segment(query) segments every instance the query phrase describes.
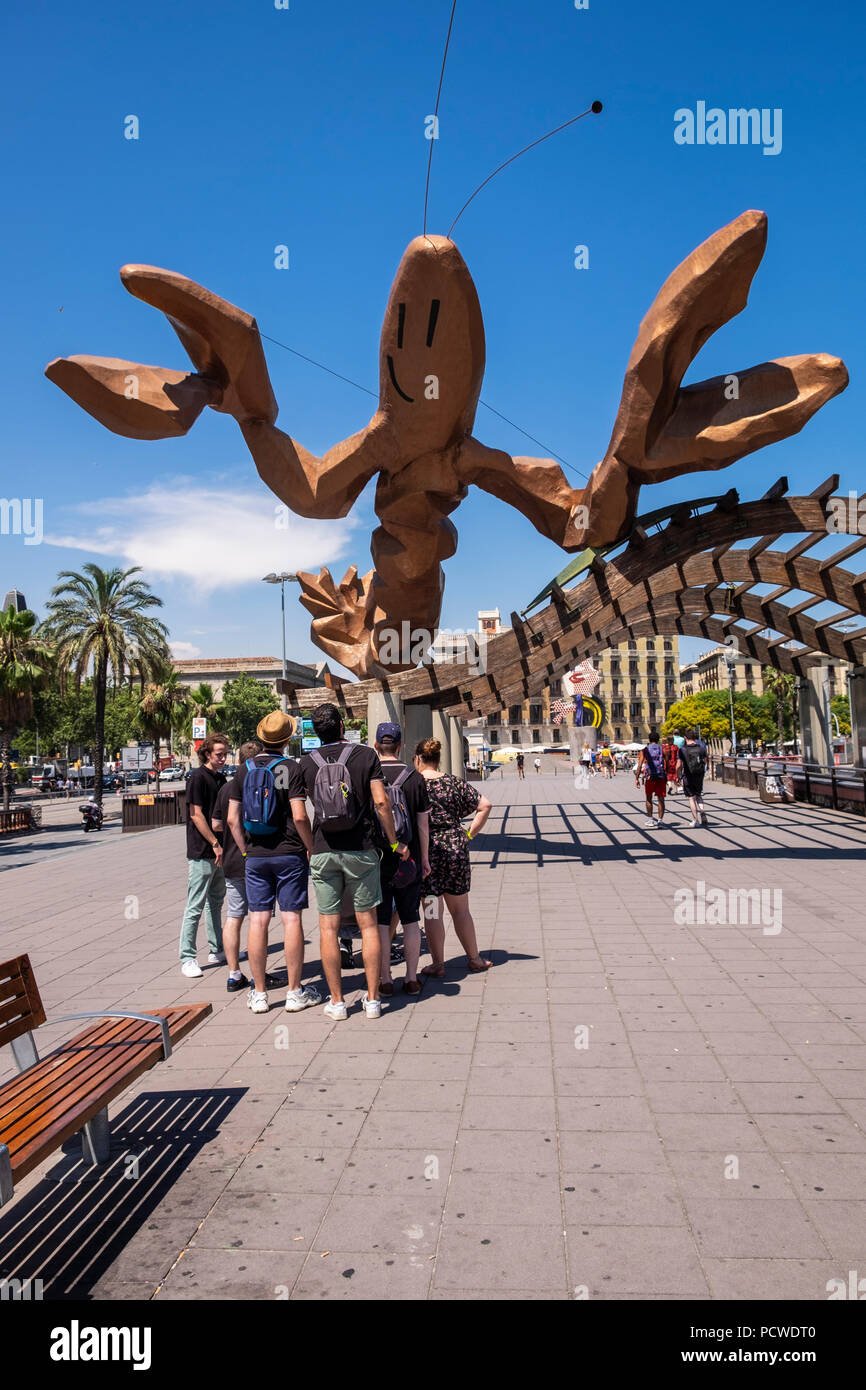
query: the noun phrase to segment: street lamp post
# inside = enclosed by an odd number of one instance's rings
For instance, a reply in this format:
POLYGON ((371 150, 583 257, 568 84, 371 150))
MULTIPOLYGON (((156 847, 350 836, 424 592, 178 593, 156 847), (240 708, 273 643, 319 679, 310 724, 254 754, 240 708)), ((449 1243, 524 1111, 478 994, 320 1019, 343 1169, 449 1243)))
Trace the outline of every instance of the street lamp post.
MULTIPOLYGON (((282 645, 282 677, 284 684, 287 678, 286 653, 285 602, 285 582, 300 582, 296 573, 284 572, 278 574, 273 572, 263 577, 263 582, 274 584, 280 584, 281 588, 282 645)), ((284 688, 281 698, 281 707, 283 712, 287 712, 287 695, 284 688)))
POLYGON ((731 737, 731 745, 732 755, 736 760, 737 752, 737 740, 736 736, 733 698, 735 673, 735 653, 726 648, 724 652, 724 658, 728 672, 729 690, 731 737))

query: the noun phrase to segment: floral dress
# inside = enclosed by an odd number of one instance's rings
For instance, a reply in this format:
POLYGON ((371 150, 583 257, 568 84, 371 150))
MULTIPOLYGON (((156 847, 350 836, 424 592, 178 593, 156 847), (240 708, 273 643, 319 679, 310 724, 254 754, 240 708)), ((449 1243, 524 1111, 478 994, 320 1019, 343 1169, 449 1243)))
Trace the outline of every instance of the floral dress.
POLYGON ((480 794, 472 785, 449 774, 444 774, 439 778, 426 779, 430 802, 429 845, 430 874, 422 883, 422 893, 426 896, 437 896, 441 894, 460 895, 469 892, 471 875, 468 837, 460 821, 475 814, 480 801, 480 794))

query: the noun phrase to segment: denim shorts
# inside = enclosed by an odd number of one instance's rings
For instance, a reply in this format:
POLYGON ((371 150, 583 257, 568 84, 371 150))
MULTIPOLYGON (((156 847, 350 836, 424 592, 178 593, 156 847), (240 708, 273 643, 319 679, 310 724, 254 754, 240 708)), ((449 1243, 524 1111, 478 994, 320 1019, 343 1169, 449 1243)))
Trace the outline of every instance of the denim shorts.
POLYGON ((273 911, 275 900, 281 910, 296 912, 308 907, 308 882, 309 868, 306 856, 290 855, 246 857, 246 892, 250 912, 273 911))

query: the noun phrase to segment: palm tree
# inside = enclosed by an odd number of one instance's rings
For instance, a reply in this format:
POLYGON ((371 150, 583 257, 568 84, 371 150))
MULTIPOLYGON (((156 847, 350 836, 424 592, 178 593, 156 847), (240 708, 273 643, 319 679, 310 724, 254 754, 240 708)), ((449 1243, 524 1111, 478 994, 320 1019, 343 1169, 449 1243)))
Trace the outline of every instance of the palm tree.
POLYGON ((62 571, 47 606, 47 616, 40 631, 55 645, 57 656, 64 667, 69 667, 77 688, 88 669, 92 668, 96 711, 96 735, 93 753, 95 777, 94 798, 102 803, 105 707, 109 668, 115 683, 122 683, 127 672, 137 671, 143 676, 159 660, 168 657, 167 627, 148 611, 163 604, 142 581, 132 577, 142 572, 140 568, 103 570, 93 563, 84 564, 82 573, 62 571))
POLYGON ((27 722, 33 714, 33 693, 44 684, 49 673, 52 654, 50 648, 34 637, 35 616, 30 610, 17 611, 11 604, 0 616, 0 732, 2 753, 3 809, 9 811, 13 784, 11 765, 11 744, 13 732, 27 722))
POLYGON ((784 729, 786 709, 790 709, 792 720, 794 716, 793 703, 795 678, 792 674, 784 672, 773 667, 763 667, 763 679, 765 691, 770 694, 775 695, 779 754, 783 751, 784 729))
POLYGON ((221 716, 222 705, 215 702, 214 698, 213 687, 206 682, 202 682, 189 691, 189 706, 187 716, 182 729, 183 736, 190 740, 192 736, 192 719, 206 719, 210 727, 216 724, 221 716))
POLYGON ((182 728, 189 715, 189 688, 180 684, 177 672, 169 660, 155 665, 152 670, 152 679, 145 687, 139 703, 139 722, 143 730, 154 741, 154 756, 157 790, 159 786, 159 762, 160 746, 163 739, 168 739, 173 728, 182 728))

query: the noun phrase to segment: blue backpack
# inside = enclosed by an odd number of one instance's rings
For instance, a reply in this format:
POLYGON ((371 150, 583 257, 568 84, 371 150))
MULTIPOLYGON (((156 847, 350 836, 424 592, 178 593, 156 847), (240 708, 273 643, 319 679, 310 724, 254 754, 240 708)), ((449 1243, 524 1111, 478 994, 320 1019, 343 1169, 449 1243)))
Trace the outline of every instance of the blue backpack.
POLYGON ((649 779, 665 780, 664 756, 661 746, 657 743, 649 743, 645 749, 645 761, 647 765, 649 779))
POLYGON ((279 764, 289 762, 285 756, 272 758, 266 765, 260 766, 251 758, 246 761, 246 776, 243 783, 242 804, 243 825, 248 834, 262 836, 273 835, 280 828, 276 823, 279 802, 276 793, 277 787, 272 770, 279 764))

